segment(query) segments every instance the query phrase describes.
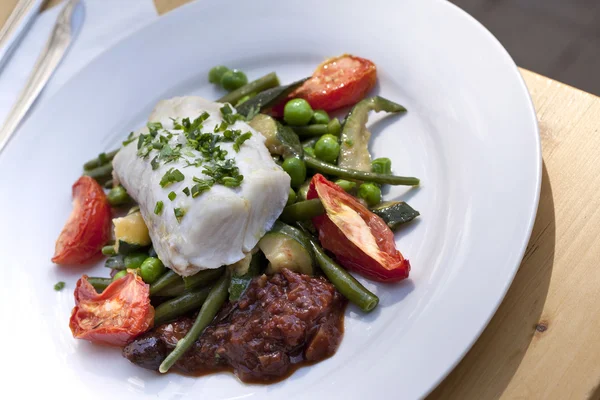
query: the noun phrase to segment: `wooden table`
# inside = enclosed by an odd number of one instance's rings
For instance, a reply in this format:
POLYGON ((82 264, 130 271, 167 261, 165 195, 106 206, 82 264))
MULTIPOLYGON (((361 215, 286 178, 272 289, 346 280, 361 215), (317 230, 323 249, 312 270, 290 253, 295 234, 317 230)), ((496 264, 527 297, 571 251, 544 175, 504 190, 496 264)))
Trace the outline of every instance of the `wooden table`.
MULTIPOLYGON (((523 69, 522 73, 532 96, 539 120, 544 162, 542 188, 539 209, 531 239, 519 271, 501 306, 477 342, 456 368, 429 397, 429 399, 600 399, 600 139, 600 98, 523 69)), ((158 12, 162 14, 190 0, 154 0, 158 12)), ((0 25, 4 22, 17 0, 0 0, 0 25)), ((61 1, 51 0, 50 6, 61 1)))

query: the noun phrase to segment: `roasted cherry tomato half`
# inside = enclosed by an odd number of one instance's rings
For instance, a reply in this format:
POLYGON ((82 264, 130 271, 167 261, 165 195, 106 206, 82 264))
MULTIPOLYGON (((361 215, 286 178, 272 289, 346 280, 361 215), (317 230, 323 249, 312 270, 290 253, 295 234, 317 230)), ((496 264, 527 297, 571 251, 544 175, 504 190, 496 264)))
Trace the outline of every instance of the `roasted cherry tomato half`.
POLYGON ((410 270, 410 264, 396 248, 393 233, 384 221, 361 204, 358 200, 334 183, 329 181, 322 174, 316 174, 311 181, 307 197, 309 199, 320 198, 327 214, 312 218, 312 222, 318 231, 321 245, 335 255, 338 262, 347 269, 355 271, 371 279, 384 282, 393 282, 407 278, 410 270))
POLYGON ((106 196, 101 186, 92 178, 88 176, 81 176, 72 187, 73 209, 67 221, 56 242, 55 251, 52 262, 65 265, 85 263, 99 256, 102 248, 110 238, 111 218, 111 209, 106 196))
POLYGON ((154 309, 150 303, 149 285, 144 283, 141 277, 130 269, 125 276, 113 281, 100 295, 88 281, 86 274, 78 280, 74 294, 76 304, 72 312, 69 325, 74 337, 80 339, 88 340, 95 343, 118 346, 123 346, 136 337, 150 329, 153 325, 154 317, 154 309))
MULTIPOLYGON (((343 55, 325 61, 319 65, 311 77, 290 95, 287 99, 300 98, 306 99, 314 110, 332 111, 346 106, 353 105, 364 98, 369 91, 374 87, 377 79, 377 72, 375 64, 369 60, 351 55, 343 55)), ((274 108, 273 113, 277 116, 281 116, 284 103, 274 108)))

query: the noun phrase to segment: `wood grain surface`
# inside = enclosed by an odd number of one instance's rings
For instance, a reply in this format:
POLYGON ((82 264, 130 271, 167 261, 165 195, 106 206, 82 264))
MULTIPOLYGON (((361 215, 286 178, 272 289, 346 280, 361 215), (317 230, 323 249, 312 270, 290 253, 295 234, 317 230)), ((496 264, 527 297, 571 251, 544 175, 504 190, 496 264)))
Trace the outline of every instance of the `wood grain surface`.
MULTIPOLYGON (((538 115, 544 160, 542 189, 539 208, 531 239, 519 271, 505 299, 483 334, 461 362, 430 396, 427 400, 450 399, 600 399, 600 110, 599 98, 526 70, 520 69, 530 91, 538 115)), ((158 13, 163 14, 190 0, 154 0, 158 13)), ((0 24, 4 23, 17 0, 0 0, 0 24)), ((61 0, 50 0, 51 7, 61 0)))

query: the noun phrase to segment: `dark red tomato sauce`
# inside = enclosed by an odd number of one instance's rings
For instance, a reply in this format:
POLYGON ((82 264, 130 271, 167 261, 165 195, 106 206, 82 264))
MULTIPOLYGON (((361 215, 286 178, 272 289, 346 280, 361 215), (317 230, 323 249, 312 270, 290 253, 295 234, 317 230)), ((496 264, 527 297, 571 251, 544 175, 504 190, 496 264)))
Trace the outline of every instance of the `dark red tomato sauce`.
MULTIPOLYGON (((199 376, 220 371, 232 371, 241 381, 256 383, 270 383, 282 380, 293 373, 299 367, 324 360, 335 353, 343 337, 343 316, 347 300, 324 278, 312 277, 285 270, 271 277, 263 276, 255 278, 239 301, 227 304, 191 348, 175 365, 175 369, 187 375, 199 376)), ((145 368, 157 370, 160 363, 192 326, 194 319, 186 317, 156 328, 130 343, 123 350, 123 355, 132 362, 145 368)))

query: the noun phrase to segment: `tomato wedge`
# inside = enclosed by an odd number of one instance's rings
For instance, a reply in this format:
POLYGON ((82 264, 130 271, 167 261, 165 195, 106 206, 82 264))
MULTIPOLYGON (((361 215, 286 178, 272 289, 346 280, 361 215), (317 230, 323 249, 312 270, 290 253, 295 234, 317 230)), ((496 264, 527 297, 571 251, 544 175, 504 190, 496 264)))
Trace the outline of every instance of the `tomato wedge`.
POLYGON ((408 277, 410 269, 410 264, 395 247, 394 237, 393 233, 383 220, 365 207, 356 199, 347 193, 337 185, 329 181, 322 174, 316 174, 311 181, 307 197, 309 199, 319 198, 327 213, 311 219, 319 234, 319 239, 323 247, 333 253, 340 264, 346 268, 357 272, 373 280, 384 282, 392 282, 399 281, 408 277))
MULTIPOLYGON (((377 72, 375 64, 369 60, 351 55, 344 55, 337 57, 331 58, 320 64, 308 80, 291 94, 288 99, 301 98, 306 99, 314 110, 321 109, 328 111, 332 111, 342 107, 352 105, 363 99, 368 92, 374 87, 377 79, 377 72)), ((283 108, 275 110, 277 115, 281 115, 283 108)))
POLYGON ((94 288, 88 281, 86 274, 78 280, 74 294, 76 304, 72 312, 69 325, 74 338, 88 340, 95 343, 118 346, 123 346, 140 334, 148 330, 153 326, 154 316, 154 309, 150 303, 149 285, 144 283, 141 277, 131 270, 126 275, 110 284, 102 293, 98 294, 94 288))
POLYGON ((72 187, 73 209, 67 221, 56 242, 55 253, 51 262, 64 265, 81 264, 91 260, 100 255, 101 248, 110 238, 111 216, 111 209, 106 196, 101 186, 92 178, 88 176, 81 176, 72 187))

